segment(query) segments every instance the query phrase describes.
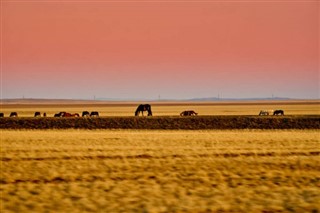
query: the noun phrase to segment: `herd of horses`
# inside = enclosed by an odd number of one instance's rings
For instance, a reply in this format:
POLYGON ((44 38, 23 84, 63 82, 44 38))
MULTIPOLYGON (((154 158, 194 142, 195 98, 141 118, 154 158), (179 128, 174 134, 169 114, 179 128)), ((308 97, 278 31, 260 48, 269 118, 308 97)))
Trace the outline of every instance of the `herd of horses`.
POLYGON ((282 110, 261 110, 259 114, 259 116, 263 116, 268 115, 266 116, 271 115, 282 115, 282 116, 284 115, 284 111, 282 110))
MULTIPOLYGON (((79 117, 81 116, 77 113, 71 114, 73 113, 64 112, 60 112, 56 114, 55 113, 54 117, 79 117)), ((82 117, 99 117, 99 112, 95 111, 93 111, 90 113, 87 111, 83 111, 82 113, 82 117)))
MULTIPOLYGON (((139 116, 140 112, 142 115, 146 111, 148 112, 147 116, 152 116, 151 104, 140 104, 137 108, 135 112, 135 116, 139 116)), ((259 114, 259 116, 279 115, 284 115, 284 111, 282 110, 261 110, 259 114)), ((55 114, 54 113, 54 117, 79 117, 81 116, 77 113, 60 112, 55 114)), ((83 111, 82 113, 82 117, 99 117, 99 112, 95 111, 92 111, 91 113, 87 111, 83 111)), ((196 116, 199 114, 192 110, 188 110, 180 113, 180 116, 196 116)), ((9 117, 18 117, 18 113, 16 112, 11 112, 9 117)), ((39 112, 35 112, 34 117, 41 117, 41 113, 39 112)), ((4 117, 4 113, 0 113, 0 117, 4 117)), ((43 113, 43 117, 45 117, 48 115, 45 113, 43 113)))

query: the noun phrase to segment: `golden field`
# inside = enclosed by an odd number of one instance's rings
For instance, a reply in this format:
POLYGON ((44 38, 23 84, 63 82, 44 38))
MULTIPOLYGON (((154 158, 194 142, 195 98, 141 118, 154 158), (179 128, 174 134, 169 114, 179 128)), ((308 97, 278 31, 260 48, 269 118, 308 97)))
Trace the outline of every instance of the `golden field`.
POLYGON ((208 130, 202 131, 168 130, 71 130, 1 130, 1 212, 320 212, 320 139, 318 130, 208 130))
MULTIPOLYGON (((2 118, 1 141, 0 212, 228 212, 320 212, 320 137, 318 128, 299 130, 298 128, 279 130, 237 129, 221 130, 155 130, 137 130, 135 124, 162 125, 158 127, 166 127, 174 121, 177 127, 183 127, 182 122, 187 126, 221 122, 250 121, 271 125, 282 122, 306 120, 319 126, 320 101, 231 102, 207 103, 157 102, 151 103, 154 117, 149 119, 132 118, 138 102, 55 102, 47 101, 39 103, 32 102, 2 103, 0 111, 7 117, 12 110, 18 112, 19 119, 2 118), (106 129, 95 130, 75 129, 59 130, 55 129, 37 130, 41 125, 58 124, 95 124, 100 122, 105 126, 111 122, 134 129, 106 129), (82 111, 98 111, 103 118, 82 119, 46 118, 33 119, 34 111, 46 112, 49 118, 61 111, 81 114, 82 111), (283 109, 288 116, 261 118, 257 115, 261 109, 283 109), (33 130, 8 130, 9 123, 30 124, 33 130), (196 118, 178 118, 179 113, 185 110, 194 110, 201 115, 196 118)), ((303 129, 304 124, 298 122, 303 129)))
MULTIPOLYGON (((283 109, 286 115, 320 115, 320 100, 295 101, 249 101, 237 102, 233 101, 227 102, 150 102, 154 116, 178 116, 183 110, 193 110, 202 115, 259 115, 260 110, 277 109, 283 109)), ((11 112, 17 112, 20 117, 33 117, 35 112, 38 111, 42 113, 46 112, 48 117, 53 117, 56 112, 65 111, 72 113, 79 113, 80 115, 84 111, 98 111, 102 117, 107 116, 134 116, 134 113, 137 107, 142 102, 115 102, 93 101, 62 101, 58 102, 50 101, 44 101, 40 102, 34 101, 21 101, 2 103, 0 111, 4 113, 7 118, 11 112)))

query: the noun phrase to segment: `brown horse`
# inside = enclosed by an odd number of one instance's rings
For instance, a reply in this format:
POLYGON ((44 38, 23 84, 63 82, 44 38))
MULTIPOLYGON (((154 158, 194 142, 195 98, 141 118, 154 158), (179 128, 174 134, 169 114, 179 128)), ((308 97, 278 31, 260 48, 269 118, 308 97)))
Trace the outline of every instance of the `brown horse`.
POLYGON ((196 112, 192 110, 187 110, 189 111, 184 111, 180 113, 180 116, 194 116, 199 114, 197 113, 196 112))
POLYGON ((79 117, 79 114, 77 113, 73 114, 66 112, 60 112, 56 114, 55 113, 54 117, 79 117))
POLYGON ((62 117, 79 117, 79 114, 77 113, 73 114, 65 112, 65 113, 62 114, 62 117))
POLYGON ((259 114, 259 116, 265 116, 272 115, 274 112, 274 110, 261 110, 259 114))

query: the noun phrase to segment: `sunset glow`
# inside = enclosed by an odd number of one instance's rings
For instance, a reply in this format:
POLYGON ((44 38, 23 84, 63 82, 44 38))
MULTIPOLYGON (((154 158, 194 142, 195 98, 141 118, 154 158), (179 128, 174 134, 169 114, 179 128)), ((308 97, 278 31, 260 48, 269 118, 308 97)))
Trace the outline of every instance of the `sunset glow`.
POLYGON ((179 99, 201 97, 248 98, 265 97, 320 98, 319 49, 319 1, 147 1, 19 1, 1 0, 1 50, 2 54, 1 83, 2 98, 73 98, 90 99, 94 97, 129 99, 143 98, 150 99, 167 99, 175 98, 179 99))

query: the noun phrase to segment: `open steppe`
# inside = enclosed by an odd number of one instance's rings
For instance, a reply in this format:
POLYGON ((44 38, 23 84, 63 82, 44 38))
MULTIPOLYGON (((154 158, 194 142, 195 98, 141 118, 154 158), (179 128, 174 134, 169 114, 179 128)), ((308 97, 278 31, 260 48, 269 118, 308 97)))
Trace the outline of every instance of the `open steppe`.
POLYGON ((2 104, 1 109, 5 114, 5 118, 0 119, 0 129, 66 129, 70 128, 83 129, 187 129, 191 130, 202 129, 320 129, 320 101, 283 101, 259 102, 255 101, 237 102, 155 102, 151 103, 153 113, 153 117, 134 117, 134 112, 139 103, 129 102, 106 102, 74 101, 76 102, 64 101, 56 102, 44 101, 36 103, 33 101, 29 102, 11 103, 2 104), (71 113, 77 113, 81 115, 82 111, 99 111, 100 118, 53 118, 53 114, 63 111, 71 113), (268 110, 271 109, 281 109, 285 111, 285 116, 258 116, 260 110, 268 110), (199 113, 199 116, 181 117, 178 115, 185 110, 193 110, 199 113), (33 118, 35 111, 48 114, 46 118, 33 118), (8 118, 9 112, 18 112, 18 118, 8 118))
POLYGON ((1 203, 1 212, 167 212, 320 212, 320 140, 318 130, 208 130, 202 131, 170 130, 1 130, 1 177, 0 181, 1 203))
MULTIPOLYGON (((284 110, 286 115, 320 115, 320 100, 289 100, 287 101, 246 101, 196 102, 147 102, 152 105, 153 116, 178 116, 183 110, 193 110, 199 113, 199 115, 258 115, 261 110, 276 109, 280 109, 284 110)), ((2 102, 1 106, 1 110, 7 118, 11 112, 18 112, 20 117, 33 117, 35 111, 46 112, 48 117, 53 117, 56 112, 65 111, 72 113, 82 113, 82 111, 98 111, 101 117, 110 116, 134 116, 134 113, 138 105, 143 102, 118 102, 96 101, 66 101, 68 100, 54 101, 47 100, 39 101, 26 101, 18 100, 20 101, 2 102)))
POLYGON ((1 136, 0 151, 1 174, 0 179, 0 212, 190 212, 320 212, 320 120, 319 101, 283 102, 207 103, 151 103, 154 116, 137 118, 132 115, 139 103, 65 103, 7 103, 1 105, 1 112, 5 112, 5 118, 0 119, 1 136), (83 110, 100 112, 101 118, 52 118, 53 114, 62 111, 80 114, 83 110), (284 109, 286 116, 256 116, 261 109, 284 109), (197 111, 200 116, 190 117, 179 117, 179 112, 189 109, 197 111), (34 111, 47 112, 48 118, 33 118, 34 111), (18 112, 19 118, 7 118, 11 111, 18 112), (38 129, 48 125, 46 130, 38 129), (176 130, 162 130, 171 127, 176 130))

